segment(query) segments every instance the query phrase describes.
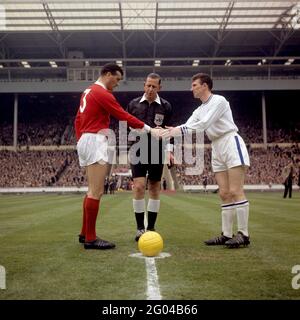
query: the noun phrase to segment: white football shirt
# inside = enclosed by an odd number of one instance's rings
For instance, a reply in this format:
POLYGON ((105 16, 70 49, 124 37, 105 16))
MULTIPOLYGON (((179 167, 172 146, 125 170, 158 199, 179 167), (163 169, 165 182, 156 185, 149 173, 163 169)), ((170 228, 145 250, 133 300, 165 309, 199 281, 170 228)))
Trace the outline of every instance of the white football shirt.
POLYGON ((212 94, 206 102, 201 104, 193 113, 190 117, 185 124, 179 126, 183 132, 187 132, 189 128, 190 129, 205 131, 209 139, 212 141, 220 137, 229 132, 238 132, 238 129, 233 120, 232 114, 229 103, 222 95, 212 94))

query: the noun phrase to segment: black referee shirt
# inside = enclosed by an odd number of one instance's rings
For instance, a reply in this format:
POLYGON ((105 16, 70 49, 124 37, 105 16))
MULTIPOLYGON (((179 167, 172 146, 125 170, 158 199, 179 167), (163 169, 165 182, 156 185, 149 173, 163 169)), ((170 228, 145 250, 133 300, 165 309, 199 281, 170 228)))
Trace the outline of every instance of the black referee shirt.
MULTIPOLYGON (((148 125, 153 128, 158 127, 172 126, 172 107, 170 103, 166 100, 160 97, 159 98, 161 103, 159 104, 156 100, 150 103, 146 100, 140 101, 144 97, 142 96, 131 100, 127 107, 127 112, 133 115, 148 125)), ((164 150, 166 141, 164 141, 162 146, 162 142, 160 139, 159 148, 159 155, 160 163, 162 163, 164 157, 161 150, 164 150)), ((149 158, 153 152, 156 153, 156 147, 155 149, 151 142, 150 134, 148 134, 148 142, 149 158)))
POLYGON ((159 127, 172 126, 171 120, 172 112, 172 108, 170 103, 166 100, 160 97, 159 96, 161 104, 155 101, 150 104, 147 100, 140 102, 142 96, 134 99, 128 104, 127 111, 128 112, 147 124, 152 127, 161 126, 159 127))

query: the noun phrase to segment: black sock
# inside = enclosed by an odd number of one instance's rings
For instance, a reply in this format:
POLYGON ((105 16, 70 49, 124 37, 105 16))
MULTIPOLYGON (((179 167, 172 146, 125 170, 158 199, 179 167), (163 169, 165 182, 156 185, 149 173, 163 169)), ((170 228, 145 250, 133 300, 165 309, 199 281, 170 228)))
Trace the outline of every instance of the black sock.
POLYGON ((145 229, 144 222, 144 212, 139 213, 135 212, 136 221, 137 225, 137 229, 145 229))
POLYGON ((147 229, 150 230, 154 230, 154 226, 157 218, 157 212, 154 212, 148 211, 148 224, 147 229))

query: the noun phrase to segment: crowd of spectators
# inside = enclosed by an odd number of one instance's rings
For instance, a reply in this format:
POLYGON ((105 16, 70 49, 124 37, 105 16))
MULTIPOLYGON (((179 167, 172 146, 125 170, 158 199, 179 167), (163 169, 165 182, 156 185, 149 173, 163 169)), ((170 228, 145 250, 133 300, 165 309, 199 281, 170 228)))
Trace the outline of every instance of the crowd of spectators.
MULTIPOLYGON (((87 183, 83 169, 79 167, 76 150, 64 151, 48 151, 0 151, 0 164, 2 173, 0 177, 0 187, 32 187, 55 186, 85 186, 87 183)), ((267 149, 259 148, 254 148, 249 150, 251 162, 251 167, 248 169, 245 184, 282 184, 282 170, 290 160, 290 156, 300 158, 300 148, 295 145, 290 148, 280 148, 277 146, 267 149)), ((216 184, 216 182, 210 166, 210 149, 205 149, 203 173, 199 175, 200 169, 184 163, 176 166, 176 173, 178 181, 181 185, 202 185, 203 175, 207 176, 208 184, 216 184), (188 174, 187 169, 189 167, 193 168, 194 172, 192 175, 188 174)), ((129 170, 129 165, 114 165, 112 172, 113 176, 118 176, 118 173, 123 174, 129 170)), ((130 178, 121 180, 127 190, 130 183, 130 178)), ((296 171, 295 181, 298 181, 298 174, 299 170, 296 171)), ((124 187, 121 184, 120 188, 124 187)))
MULTIPOLYGON (((271 186, 275 184, 283 184, 282 175, 282 170, 289 162, 291 158, 300 158, 300 151, 299 146, 295 145, 290 148, 280 148, 277 146, 266 149, 263 148, 249 149, 249 151, 251 166, 247 171, 245 180, 245 184, 265 184, 271 186)), ((216 181, 210 167, 210 154, 207 149, 205 153, 205 158, 203 172, 201 175, 187 175, 186 173, 187 165, 182 165, 176 166, 176 173, 178 181, 184 185, 201 185, 203 180, 203 175, 206 175, 208 179, 208 184, 216 184, 216 181)), ((296 170, 294 179, 295 183, 299 178, 299 170, 296 170)))
MULTIPOLYGON (((18 152, 8 151, 0 151, 0 162, 1 168, 0 187, 30 187, 53 186, 79 186, 87 184, 83 169, 79 168, 76 150, 66 151, 49 151, 48 146, 54 146, 63 150, 65 146, 75 146, 76 142, 73 123, 79 101, 79 94, 72 95, 70 94, 50 96, 36 94, 32 95, 21 96, 19 100, 17 135, 18 152), (45 151, 30 151, 30 146, 37 146, 44 147, 45 151), (20 149, 25 146, 26 151, 20 149)), ((267 149, 256 148, 251 144, 263 144, 263 138, 261 111, 261 93, 231 93, 225 92, 225 96, 230 101, 235 121, 243 138, 248 146, 251 160, 251 167, 248 171, 245 184, 274 184, 281 183, 281 170, 287 164, 286 149, 276 147, 267 149)), ((300 125, 295 106, 288 104, 283 114, 281 102, 289 98, 291 94, 282 92, 279 96, 272 94, 267 98, 267 143, 279 143, 296 144, 300 142, 300 125)), ((161 96, 172 102, 173 108, 173 125, 183 124, 195 108, 198 102, 192 99, 190 92, 163 92, 161 96)), ((13 146, 13 100, 11 96, 5 95, 1 97, 0 120, 0 146, 13 146)), ((206 149, 204 160, 204 173, 200 175, 187 175, 188 164, 184 163, 176 166, 177 177, 181 184, 202 184, 203 175, 207 176, 208 184, 216 183, 210 167, 210 150, 206 149)), ((125 108, 128 101, 137 96, 136 92, 129 93, 117 93, 117 98, 125 108)), ((114 131, 118 142, 119 135, 118 122, 112 118, 111 127, 114 131)), ((112 174, 124 173, 128 170, 129 166, 113 168, 112 174)), ((297 146, 288 151, 295 155, 300 153, 297 146)), ((205 136, 204 143, 210 143, 205 136)))
MULTIPOLYGON (((44 146, 55 145, 57 146, 62 145, 75 145, 76 143, 73 124, 70 119, 67 124, 63 123, 50 123, 44 122, 33 124, 18 123, 18 146, 32 146, 40 145, 44 146)), ((300 141, 300 123, 292 128, 268 128, 267 133, 267 143, 296 143, 300 141)), ((254 143, 263 143, 263 134, 262 127, 256 124, 243 123, 242 121, 236 121, 241 135, 247 144, 254 143)), ((8 146, 13 144, 13 125, 3 124, 0 130, 0 146, 8 146)), ((119 137, 118 125, 117 121, 113 121, 111 127, 115 133, 117 142, 119 137)), ((205 143, 209 143, 209 142, 205 136, 205 143)))
MULTIPOLYGON (((18 144, 22 146, 40 145, 44 146, 53 145, 72 145, 76 143, 73 124, 80 100, 80 94, 47 95, 43 94, 19 96, 17 136, 18 144)), ((300 123, 296 108, 293 104, 287 104, 283 113, 281 102, 293 98, 297 99, 297 93, 292 93, 281 92, 278 96, 274 93, 268 93, 267 102, 267 143, 296 143, 300 141, 300 123)), ((234 118, 242 136, 246 143, 263 143, 261 96, 260 92, 249 93, 245 92, 221 92, 230 102, 234 118)), ((184 123, 198 105, 199 101, 194 100, 190 92, 162 92, 161 96, 170 101, 173 107, 172 121, 175 126, 184 123)), ((13 123, 14 113, 12 96, 0 96, 1 101, 0 116, 0 145, 8 146, 13 144, 13 123)), ((125 109, 131 98, 138 96, 138 92, 120 92, 116 93, 118 100, 125 109)), ((118 139, 118 122, 112 117, 111 122, 111 128, 115 131, 118 139)))
POLYGON ((73 159, 72 154, 74 151, 70 152, 66 151, 21 151, 17 152, 11 151, 0 151, 0 162, 1 170, 0 187, 38 187, 58 185, 58 183, 63 173, 71 164, 73 159))

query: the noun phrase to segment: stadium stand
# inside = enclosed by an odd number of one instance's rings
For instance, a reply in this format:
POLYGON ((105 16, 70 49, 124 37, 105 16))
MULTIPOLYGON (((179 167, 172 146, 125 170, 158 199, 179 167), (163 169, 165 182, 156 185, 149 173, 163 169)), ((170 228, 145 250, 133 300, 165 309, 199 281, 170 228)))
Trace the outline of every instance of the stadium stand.
MULTIPOLYGON (((212 74, 219 93, 228 99, 241 134, 249 148, 252 164, 247 176, 247 184, 270 184, 281 183, 280 172, 286 161, 286 150, 299 157, 300 123, 295 102, 300 100, 299 81, 300 75, 298 3, 276 2, 258 2, 253 6, 233 2, 217 5, 206 3, 203 11, 203 3, 176 2, 168 4, 139 4, 143 10, 152 5, 152 23, 147 23, 148 19, 143 19, 135 26, 135 11, 128 10, 122 2, 112 4, 109 10, 104 3, 97 1, 78 4, 78 8, 69 4, 64 8, 52 3, 42 8, 38 0, 32 3, 36 17, 32 20, 30 9, 25 10, 20 2, 4 1, 3 8, 7 9, 8 24, 0 28, 1 47, 0 76, 0 157, 2 173, 0 180, 0 187, 67 186, 87 185, 77 160, 73 122, 80 98, 81 89, 98 78, 100 67, 107 62, 117 61, 124 67, 125 77, 116 96, 124 107, 133 98, 142 92, 144 77, 148 73, 156 70, 163 78, 163 97, 172 103, 174 110, 173 118, 175 125, 184 122, 198 104, 189 90, 191 76, 199 71, 212 74), (115 20, 104 27, 101 14, 98 23, 90 23, 88 16, 103 11, 115 16, 115 20), (267 150, 264 142, 262 113, 262 95, 266 101, 267 150), (14 135, 14 102, 16 97, 18 109, 17 120, 17 135, 14 135), (76 19, 80 6, 87 15, 80 23, 76 19), (124 26, 119 18, 133 14, 124 26), (188 13, 193 12, 199 18, 193 22, 188 13), (70 15, 67 19, 60 19, 67 11, 70 15), (269 12, 274 6, 277 10, 270 16, 269 12), (206 11, 212 11, 211 17, 206 17, 206 11), (223 11, 223 18, 217 20, 214 15, 221 16, 223 11), (25 18, 20 25, 21 17, 25 18)), ((175 174, 182 185, 202 185, 202 176, 182 176, 187 164, 177 165, 175 174)), ((216 184, 209 165, 209 149, 205 151, 205 167, 208 177, 208 184, 216 184)), ((126 174, 129 168, 115 167, 111 172, 126 174)), ((118 123, 112 119, 111 128, 118 133, 118 123)))
MULTIPOLYGON (((0 164, 2 171, 0 178, 0 187, 32 187, 55 186, 65 187, 70 186, 85 186, 86 182, 83 169, 79 168, 76 151, 49 151, 45 150, 41 151, 1 151, 0 153, 0 164)), ((266 150, 262 148, 250 149, 251 165, 246 177, 246 184, 266 184, 271 185, 278 184, 282 184, 282 179, 281 174, 282 170, 287 164, 289 160, 288 154, 292 154, 295 157, 300 158, 300 147, 294 144, 291 148, 281 148, 277 146, 271 147, 266 150)), ((202 185, 202 175, 185 175, 185 169, 187 165, 176 165, 176 173, 178 180, 181 185, 202 185)), ((210 168, 210 150, 206 148, 205 157, 205 170, 208 174, 208 185, 216 184, 216 182, 210 168)), ((129 166, 122 165, 114 167, 113 174, 116 175, 128 171, 129 166)), ((127 190, 128 176, 124 181, 120 182, 120 187, 125 183, 127 190)), ((294 180, 298 182, 298 172, 294 180)))
MULTIPOLYGON (((79 95, 62 95, 32 94, 23 96, 22 95, 19 103, 18 138, 18 145, 25 146, 76 145, 74 133, 73 121, 79 100, 79 95)), ((274 92, 269 92, 267 98, 271 104, 268 110, 267 137, 269 143, 296 143, 300 141, 300 122, 297 116, 297 111, 293 105, 285 106, 285 113, 280 112, 282 104, 285 99, 291 100, 299 98, 299 94, 291 96, 289 92, 281 92, 281 97, 278 101, 278 93, 274 92)), ((262 131, 261 109, 259 98, 260 92, 220 92, 230 101, 234 115, 234 118, 246 143, 263 143, 262 131)), ((197 105, 197 103, 191 96, 190 92, 163 92, 164 97, 170 101, 174 107, 174 111, 173 116, 175 125, 181 123, 187 119, 197 105)), ((13 144, 13 127, 12 123, 13 115, 13 106, 12 99, 6 95, 0 95, 1 100, 3 104, 0 109, 0 145, 8 146, 13 144)), ((136 96, 141 92, 132 92, 128 93, 117 93, 116 97, 125 108, 132 97, 136 96)), ((118 131, 118 122, 112 119, 111 124, 111 128, 118 131)), ((204 141, 208 144, 208 139, 204 141)))
MULTIPOLYGON (((1 96, 4 105, 0 110, 1 114, 0 122, 1 126, 0 137, 0 163, 2 171, 0 182, 0 188, 15 187, 33 187, 54 186, 58 187, 75 186, 79 187, 86 185, 83 169, 79 168, 75 147, 76 142, 74 134, 73 121, 80 95, 69 94, 59 95, 33 94, 21 96, 18 120, 18 146, 17 153, 8 148, 13 145, 12 104, 12 97, 6 94, 1 96)), ((287 152, 291 153, 294 157, 299 157, 300 125, 295 108, 291 105, 285 107, 285 113, 281 113, 281 103, 290 93, 282 92, 279 101, 277 92, 270 92, 267 97, 272 105, 268 110, 268 127, 267 136, 269 145, 268 149, 263 148, 262 126, 260 105, 257 92, 226 92, 225 95, 231 103, 236 123, 240 129, 240 133, 244 137, 249 149, 251 160, 251 167, 248 171, 245 184, 281 184, 281 170, 288 163, 287 152)), ((176 124, 186 120, 196 106, 196 102, 191 97, 189 92, 164 92, 164 96, 172 102, 174 107, 174 120, 176 124)), ((202 175, 184 175, 187 164, 176 165, 176 175, 180 185, 202 185, 202 175)), ((129 169, 129 165, 114 166, 113 171, 114 175, 123 174, 123 178, 118 182, 118 186, 126 189, 130 188, 130 180, 125 174, 129 169)), ((208 176, 208 184, 213 186, 216 182, 210 168, 210 148, 205 150, 205 170, 208 176)), ((136 95, 135 91, 128 93, 116 93, 117 97, 125 108, 131 97, 136 95)), ((118 122, 112 119, 111 126, 118 138, 118 122)), ((297 175, 294 181, 298 181, 297 175)))

